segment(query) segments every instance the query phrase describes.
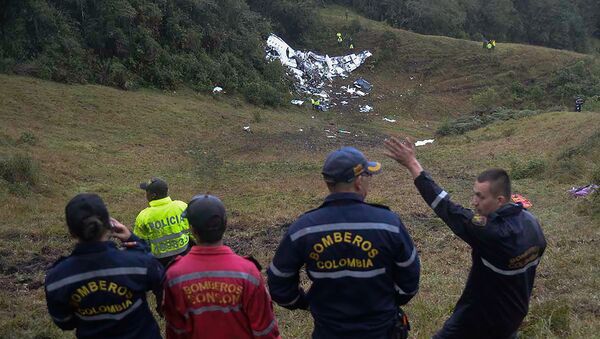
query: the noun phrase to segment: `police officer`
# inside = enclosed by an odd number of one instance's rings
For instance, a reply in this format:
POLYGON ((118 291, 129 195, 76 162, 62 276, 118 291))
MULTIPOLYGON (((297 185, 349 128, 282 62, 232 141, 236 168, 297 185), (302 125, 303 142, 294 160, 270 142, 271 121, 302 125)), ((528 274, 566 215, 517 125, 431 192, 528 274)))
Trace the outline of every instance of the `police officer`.
POLYGON ((140 212, 136 218, 134 230, 134 233, 148 243, 151 249, 152 254, 165 266, 175 257, 186 253, 189 249, 189 243, 190 239, 188 222, 180 216, 187 206, 185 202, 177 200, 172 200, 168 195, 168 186, 166 182, 159 178, 152 178, 152 179, 139 185, 140 188, 146 191, 146 197, 150 205, 140 212))
POLYGON ((517 329, 527 313, 537 266, 546 247, 546 242, 538 220, 520 204, 514 204, 510 202, 511 193, 510 180, 506 172, 500 169, 490 169, 480 174, 474 184, 473 211, 452 202, 446 191, 437 185, 416 159, 414 146, 409 139, 402 140, 391 138, 385 142, 386 155, 397 161, 409 170, 422 197, 455 234, 470 245, 472 249, 472 267, 464 291, 455 307, 454 312, 434 338, 516 338, 517 329))
POLYGON ((289 309, 309 309, 314 319, 313 338, 398 338, 398 331, 407 334, 407 320, 399 315, 399 306, 405 304, 414 297, 418 289, 420 266, 416 248, 399 217, 385 206, 366 203, 364 200, 370 188, 372 176, 380 171, 381 165, 377 162, 369 162, 360 151, 352 147, 343 147, 329 154, 324 164, 322 173, 330 193, 320 207, 304 214, 289 227, 278 248, 268 271, 269 290, 274 301, 289 309), (312 286, 307 294, 299 285, 299 271, 304 264, 312 286))
POLYGON ((223 245, 222 238, 226 228, 227 219, 224 205, 217 197, 210 195, 198 195, 193 197, 184 213, 198 242, 185 257, 179 257, 169 266, 165 283, 165 302, 164 311, 167 324, 167 338, 279 338, 278 326, 273 313, 271 300, 268 294, 259 268, 254 261, 238 256, 228 247, 223 245))
POLYGON ((162 267, 158 261, 150 255, 143 243, 122 224, 111 218, 102 200, 98 195, 84 193, 76 196, 68 203, 65 210, 69 232, 78 242, 70 256, 58 260, 46 273, 45 288, 48 310, 55 324, 63 330, 75 330, 77 338, 161 338, 159 328, 149 309, 146 299, 146 291, 153 290, 160 301, 161 291, 162 267), (111 235, 134 246, 127 250, 118 250, 114 242, 108 240, 111 235))

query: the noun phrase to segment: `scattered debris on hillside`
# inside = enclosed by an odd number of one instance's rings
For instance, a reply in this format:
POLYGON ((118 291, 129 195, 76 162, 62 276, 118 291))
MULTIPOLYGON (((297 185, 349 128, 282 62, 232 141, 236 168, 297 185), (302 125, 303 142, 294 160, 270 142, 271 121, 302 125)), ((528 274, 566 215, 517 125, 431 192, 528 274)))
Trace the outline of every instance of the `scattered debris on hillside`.
POLYGON ((372 55, 368 50, 355 54, 331 57, 327 55, 323 56, 310 51, 297 51, 293 49, 283 40, 272 33, 267 40, 266 59, 270 61, 279 59, 282 64, 287 67, 288 74, 294 78, 295 87, 298 92, 319 98, 324 108, 337 105, 337 101, 343 99, 345 103, 350 98, 364 96, 372 89, 372 85, 363 78, 356 80, 353 86, 341 86, 340 91, 334 90, 330 83, 326 85, 326 81, 331 82, 334 77, 347 78, 348 74, 364 63, 366 59, 372 55))
POLYGON ((218 86, 216 87, 214 87, 212 92, 214 93, 212 94, 217 94, 223 92, 223 88, 218 86))
POLYGON ((373 110, 373 107, 368 105, 363 105, 365 106, 359 105, 359 110, 361 113, 365 113, 369 112, 373 110))
POLYGON ((395 123, 396 121, 396 119, 390 119, 386 117, 385 116, 382 120, 386 121, 387 122, 395 123))
POLYGON ((427 139, 425 140, 417 141, 415 142, 415 146, 422 146, 427 144, 435 142, 434 141, 434 139, 427 139))
POLYGON ((569 190, 567 191, 574 197, 582 197, 587 196, 595 192, 599 189, 600 189, 600 186, 593 184, 577 187, 573 187, 569 190))
POLYGON ((291 100, 291 104, 299 106, 301 106, 304 102, 303 100, 299 100, 295 99, 296 100, 291 100))

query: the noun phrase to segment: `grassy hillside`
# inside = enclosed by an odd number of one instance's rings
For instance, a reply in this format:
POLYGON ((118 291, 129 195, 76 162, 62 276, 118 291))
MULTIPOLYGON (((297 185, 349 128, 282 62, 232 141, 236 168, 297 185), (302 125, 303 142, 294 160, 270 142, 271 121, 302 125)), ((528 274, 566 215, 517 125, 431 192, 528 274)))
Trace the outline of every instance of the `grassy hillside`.
MULTIPOLYGON (((423 266, 421 291, 407 308, 413 324, 412 338, 429 338, 449 315, 463 287, 470 262, 469 249, 446 228, 419 197, 407 173, 383 156, 382 140, 390 134, 411 135, 418 139, 431 138, 442 121, 474 110, 470 98, 485 86, 507 87, 513 76, 520 81, 542 81, 548 73, 584 58, 581 54, 500 43, 494 55, 484 54, 478 44, 444 37, 427 37, 388 28, 380 23, 360 19, 361 30, 353 37, 358 49, 369 48, 376 54, 355 76, 363 75, 376 86, 368 100, 375 105, 375 111, 366 115, 355 110, 318 112, 305 108, 264 109, 250 106, 234 96, 202 96, 190 91, 165 92, 146 90, 127 92, 99 86, 65 85, 30 78, 0 75, 0 215, 4 221, 0 230, 0 338, 63 338, 47 315, 42 284, 46 267, 73 247, 64 223, 64 205, 75 193, 98 192, 108 204, 112 215, 130 226, 147 201, 136 185, 154 175, 168 180, 173 198, 187 201, 194 193, 210 192, 221 197, 230 211, 227 244, 243 255, 253 255, 266 267, 286 226, 304 211, 318 206, 327 192, 319 174, 325 154, 342 145, 356 146, 372 158, 383 161, 384 172, 374 179, 369 201, 386 204, 401 215, 419 248, 423 266), (385 36, 396 35, 395 45, 386 48, 385 36), (396 117, 397 123, 382 122, 382 116, 396 117), (487 60, 497 65, 486 71, 487 60), (386 49, 399 51, 386 57, 386 49), (352 133, 335 133, 341 129, 352 133)), ((587 184, 600 176, 600 112, 573 113, 558 111, 497 123, 462 135, 437 138, 433 144, 418 148, 420 160, 455 200, 467 205, 474 175, 491 166, 507 167, 515 179, 514 190, 533 200, 532 212, 542 220, 549 246, 540 266, 530 313, 520 332, 525 337, 587 338, 596 336, 600 329, 598 292, 600 285, 599 220, 591 215, 599 210, 597 202, 570 198, 566 192, 571 186, 587 184)), ((289 311, 275 307, 283 338, 304 338, 310 335, 312 324, 309 313, 289 311)), ((334 55, 344 52, 332 41, 323 43, 317 50, 334 55)), ((324 14, 334 31, 343 16, 334 9, 324 14)))
MULTIPOLYGON (((382 156, 381 140, 390 132, 423 136, 427 133, 419 123, 403 123, 401 128, 391 128, 376 117, 366 121, 338 123, 337 113, 316 113, 306 110, 267 111, 217 98, 198 97, 190 93, 127 92, 96 86, 67 86, 29 78, 1 76, 0 117, 3 122, 0 132, 0 156, 5 159, 18 154, 31 158, 37 166, 38 180, 32 188, 3 181, 0 192, 3 220, 7 220, 0 232, 0 279, 5 287, 0 294, 0 337, 61 337, 46 314, 42 284, 45 267, 73 246, 64 226, 63 208, 68 198, 81 191, 98 192, 106 200, 113 215, 129 224, 146 203, 136 184, 156 174, 169 180, 173 198, 187 200, 195 193, 209 191, 222 197, 231 216, 227 243, 243 255, 254 254, 265 266, 269 261, 285 226, 306 209, 317 206, 326 192, 319 175, 321 163, 327 152, 342 144, 357 145, 373 158, 382 160, 386 171, 377 177, 369 200, 389 205, 403 216, 421 252, 423 271, 421 291, 409 307, 416 337, 427 337, 442 324, 461 291, 469 264, 468 248, 450 233, 419 198, 406 173, 382 156), (329 140, 324 130, 339 128, 354 132, 329 140), (245 125, 251 125, 251 134, 242 130, 245 125)), ((598 287, 598 222, 587 215, 583 202, 569 198, 566 191, 571 185, 586 184, 599 159, 600 114, 555 112, 493 125, 459 136, 437 139, 435 143, 419 149, 419 156, 434 175, 459 201, 467 204, 473 176, 487 166, 502 166, 514 171, 533 159, 539 159, 545 164, 541 172, 514 182, 515 191, 527 195, 534 203, 533 211, 543 221, 549 244, 536 284, 531 313, 523 329, 524 333, 542 337, 567 334, 573 337, 588 337, 598 331, 597 311, 600 305, 595 297, 598 287), (570 149, 580 149, 570 160, 578 166, 573 173, 557 166, 559 157, 570 149), (590 149, 580 148, 595 138, 596 145, 590 149)), ((308 314, 276 309, 284 337, 307 337, 311 326, 308 314)))

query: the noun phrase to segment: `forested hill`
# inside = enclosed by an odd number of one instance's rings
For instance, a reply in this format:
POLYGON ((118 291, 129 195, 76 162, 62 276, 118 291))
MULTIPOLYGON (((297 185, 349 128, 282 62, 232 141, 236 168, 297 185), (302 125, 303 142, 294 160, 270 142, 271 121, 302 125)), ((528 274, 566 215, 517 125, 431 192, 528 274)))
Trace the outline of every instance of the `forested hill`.
POLYGON ((595 51, 591 40, 600 38, 600 3, 596 0, 382 0, 378 1, 366 0, 324 0, 323 3, 335 3, 353 8, 364 15, 375 20, 385 21, 398 28, 408 29, 419 33, 441 35, 480 41, 484 38, 507 42, 517 42, 538 45, 560 49, 566 49, 582 52, 595 51))
POLYGON ((288 88, 281 82, 282 72, 276 64, 268 65, 264 62, 263 41, 274 28, 299 43, 319 25, 311 23, 315 6, 306 4, 297 6, 293 1, 277 1, 269 5, 250 0, 251 5, 270 15, 266 16, 252 10, 244 0, 0 0, 0 33, 0 72, 30 75, 62 82, 74 83, 91 82, 128 89, 139 86, 168 89, 186 85, 196 90, 205 91, 217 85, 224 87, 229 91, 243 94, 250 102, 276 105, 288 88))
MULTIPOLYGON (((201 92, 208 92, 215 86, 224 87, 229 93, 243 95, 250 103, 275 106, 287 101, 289 86, 278 63, 264 63, 264 42, 269 32, 274 32, 296 47, 319 51, 328 45, 337 27, 323 18, 331 9, 333 3, 343 4, 353 16, 344 23, 348 32, 357 33, 361 28, 354 11, 399 27, 421 32, 478 40, 484 36, 501 42, 517 41, 588 52, 590 42, 600 34, 600 8, 596 0, 383 0, 105 0, 0 0, 0 72, 38 77, 66 83, 95 83, 127 89, 142 87, 173 89, 185 86, 201 92)), ((380 49, 371 39, 364 39, 360 48, 380 49)))

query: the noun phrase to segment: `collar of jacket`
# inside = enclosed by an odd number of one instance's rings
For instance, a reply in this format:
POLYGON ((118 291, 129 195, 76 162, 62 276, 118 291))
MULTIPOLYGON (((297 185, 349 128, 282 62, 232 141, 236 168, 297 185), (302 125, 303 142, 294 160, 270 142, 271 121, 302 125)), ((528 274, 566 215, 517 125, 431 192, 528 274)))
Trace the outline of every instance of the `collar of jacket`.
POLYGON ((496 218, 499 218, 518 214, 519 213, 523 210, 523 208, 521 204, 509 203, 507 203, 489 215, 489 219, 492 220, 496 218))
POLYGON ((112 241, 106 241, 102 242, 98 241, 96 242, 84 243, 80 243, 76 244, 75 248, 72 253, 74 255, 88 254, 102 252, 106 251, 110 248, 116 249, 116 244, 112 241))
POLYGON ((188 254, 209 255, 233 254, 235 253, 229 247, 224 245, 218 246, 210 246, 194 245, 188 254))
POLYGON ((325 198, 324 203, 325 204, 336 201, 345 200, 354 200, 360 202, 364 202, 364 198, 360 195, 356 193, 348 192, 341 192, 337 193, 332 193, 325 198))
POLYGON ((167 197, 160 199, 153 200, 149 202, 149 204, 152 208, 153 207, 164 205, 169 203, 173 201, 172 200, 168 195, 167 197))

